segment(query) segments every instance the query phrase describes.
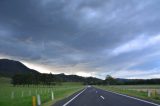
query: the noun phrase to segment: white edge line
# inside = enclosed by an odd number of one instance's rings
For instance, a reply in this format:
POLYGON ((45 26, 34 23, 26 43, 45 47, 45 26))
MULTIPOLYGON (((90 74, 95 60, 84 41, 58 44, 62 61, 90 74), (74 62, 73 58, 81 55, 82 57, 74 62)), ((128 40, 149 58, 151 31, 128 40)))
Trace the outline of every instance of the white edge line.
POLYGON ((155 103, 144 100, 140 99, 130 96, 118 93, 106 90, 105 91, 119 95, 133 99, 144 102, 150 104, 157 106, 160 106, 160 105, 155 103))
POLYGON ((62 106, 66 106, 75 99, 87 89, 86 87, 84 90, 83 90, 71 99, 62 106))

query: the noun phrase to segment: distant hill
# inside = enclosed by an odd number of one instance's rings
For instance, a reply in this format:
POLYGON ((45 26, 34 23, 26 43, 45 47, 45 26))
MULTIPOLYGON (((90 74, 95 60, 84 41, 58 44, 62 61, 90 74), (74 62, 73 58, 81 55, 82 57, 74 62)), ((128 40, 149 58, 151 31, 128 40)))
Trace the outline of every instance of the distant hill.
MULTIPOLYGON (((29 68, 22 63, 18 61, 6 59, 0 59, 0 76, 7 77, 11 77, 17 74, 30 74, 28 73, 35 74, 40 76, 45 75, 50 75, 48 74, 40 73, 37 71, 29 68)), ((91 84, 93 83, 102 81, 102 80, 97 78, 91 77, 84 77, 76 75, 66 75, 63 73, 61 74, 53 74, 53 76, 55 80, 59 80, 63 82, 90 82, 91 84)))
POLYGON ((19 74, 32 73, 38 73, 38 72, 34 70, 29 68, 20 62, 18 61, 6 59, 0 59, 0 76, 11 77, 15 75, 15 74, 19 74))
POLYGON ((116 78, 117 81, 122 82, 129 82, 130 80, 131 79, 120 78, 116 78))
POLYGON ((91 84, 96 82, 97 83, 103 80, 93 77, 84 77, 76 75, 66 75, 63 73, 60 74, 54 74, 54 76, 55 78, 60 80, 64 82, 83 82, 90 83, 91 84))
POLYGON ((55 79, 58 79, 64 82, 80 82, 84 80, 84 77, 79 76, 75 75, 66 75, 63 73, 59 74, 54 74, 55 79))

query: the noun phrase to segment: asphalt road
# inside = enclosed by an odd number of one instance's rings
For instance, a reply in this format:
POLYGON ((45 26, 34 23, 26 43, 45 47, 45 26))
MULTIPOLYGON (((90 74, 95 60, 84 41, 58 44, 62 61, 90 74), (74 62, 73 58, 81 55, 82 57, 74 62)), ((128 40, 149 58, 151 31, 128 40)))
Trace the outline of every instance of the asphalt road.
POLYGON ((154 103, 139 99, 132 97, 119 94, 118 94, 112 92, 106 91, 92 87, 86 87, 86 88, 81 91, 80 91, 65 99, 61 101, 60 101, 53 105, 54 106, 160 106, 160 105, 154 103))

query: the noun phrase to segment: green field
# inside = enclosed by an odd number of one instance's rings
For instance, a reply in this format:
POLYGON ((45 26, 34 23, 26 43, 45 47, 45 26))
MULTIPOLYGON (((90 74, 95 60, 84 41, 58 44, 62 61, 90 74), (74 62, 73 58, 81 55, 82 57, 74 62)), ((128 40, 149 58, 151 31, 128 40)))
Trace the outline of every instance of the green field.
POLYGON ((80 83, 62 83, 62 85, 58 85, 50 87, 44 86, 45 87, 41 86, 37 87, 33 86, 27 87, 28 86, 24 87, 21 86, 17 87, 13 87, 10 83, 11 80, 8 78, 6 78, 0 77, 0 106, 32 106, 32 96, 36 96, 38 93, 41 97, 41 101, 43 106, 48 106, 52 104, 58 100, 65 98, 79 90, 80 90, 85 87, 80 83), (52 102, 51 97, 51 92, 55 93, 54 94, 54 98, 55 98, 52 102))
POLYGON ((106 90, 115 92, 128 95, 131 96, 143 99, 155 102, 160 103, 160 95, 158 91, 159 91, 160 87, 160 85, 117 85, 113 86, 97 86, 95 87, 100 88, 106 90), (148 90, 152 90, 155 91, 156 89, 156 92, 153 96, 152 93, 150 97, 148 97, 148 90))

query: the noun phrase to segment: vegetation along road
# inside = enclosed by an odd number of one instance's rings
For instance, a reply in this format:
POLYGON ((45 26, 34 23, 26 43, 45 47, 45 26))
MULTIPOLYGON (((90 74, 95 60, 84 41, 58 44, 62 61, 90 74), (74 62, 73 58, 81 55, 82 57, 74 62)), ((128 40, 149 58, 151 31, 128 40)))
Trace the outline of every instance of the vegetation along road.
POLYGON ((66 99, 62 100, 63 101, 58 102, 54 105, 52 106, 160 106, 159 104, 154 103, 144 100, 140 99, 125 95, 117 93, 111 92, 112 91, 107 91, 93 87, 90 86, 86 88, 79 92, 78 92, 75 94, 66 99))

